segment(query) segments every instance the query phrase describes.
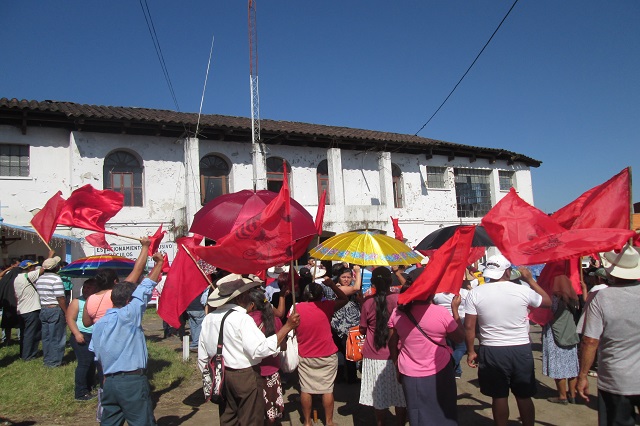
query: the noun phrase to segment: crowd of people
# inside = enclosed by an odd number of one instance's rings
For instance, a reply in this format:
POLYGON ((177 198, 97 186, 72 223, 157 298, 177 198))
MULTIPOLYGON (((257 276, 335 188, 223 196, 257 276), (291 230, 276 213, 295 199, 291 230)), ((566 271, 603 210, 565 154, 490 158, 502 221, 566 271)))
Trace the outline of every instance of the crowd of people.
MULTIPOLYGON (((640 301, 640 254, 637 247, 626 246, 622 251, 605 253, 586 270, 584 295, 578 295, 567 276, 557 276, 544 291, 527 267, 514 267, 502 254, 488 257, 480 274, 475 265, 468 266, 459 294, 441 293, 403 305, 398 303, 399 294, 411 287, 425 270, 422 266, 390 267, 364 267, 342 263, 324 266, 314 259, 297 271, 274 266, 266 278, 215 271, 213 287, 197 297, 184 315, 190 322, 192 351, 197 352, 199 369, 204 370, 221 345, 224 362, 223 401, 218 405, 221 425, 279 424, 285 412, 284 383, 298 387, 305 426, 312 425, 312 396, 321 395, 325 425, 333 425, 335 384, 360 384, 359 403, 372 408, 378 425, 386 424, 387 411, 393 407, 398 425, 458 425, 457 388, 464 353, 469 367, 477 370, 480 392, 491 398, 494 424, 506 425, 510 418, 508 396, 514 394, 522 425, 535 424, 534 396, 537 390, 531 342, 529 312, 536 308, 550 309, 552 318, 542 329, 543 374, 555 380, 558 394, 548 401, 566 405, 589 399, 588 374, 598 376, 598 412, 601 425, 632 425, 640 404, 640 386, 635 369, 640 341, 635 311, 640 301), (578 324, 574 331, 583 339, 569 344, 560 340, 553 326, 566 310, 578 324), (347 339, 354 326, 364 338, 361 362, 347 360, 347 339), (296 373, 282 372, 282 354, 295 334, 298 360, 296 373)), ((148 257, 149 238, 142 238, 142 250, 130 275, 122 282, 113 271, 103 270, 84 282, 81 296, 68 302, 61 278, 57 274, 62 262, 52 251, 37 270, 37 262, 25 260, 2 272, 2 279, 11 277, 20 331, 20 355, 23 360, 36 358, 41 340, 45 367, 60 366, 65 348, 67 326, 71 332, 70 342, 76 357, 75 398, 82 402, 99 396, 99 417, 102 425, 155 425, 146 371, 148 355, 141 321, 153 291, 161 277, 163 255, 153 254, 154 266, 146 278, 140 280, 148 257)))

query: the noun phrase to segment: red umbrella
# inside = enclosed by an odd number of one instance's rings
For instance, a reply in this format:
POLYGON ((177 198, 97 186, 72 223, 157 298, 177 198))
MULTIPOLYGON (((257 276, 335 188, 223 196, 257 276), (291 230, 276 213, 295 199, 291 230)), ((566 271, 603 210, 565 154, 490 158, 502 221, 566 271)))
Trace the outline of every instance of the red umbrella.
MULTIPOLYGON (((209 202, 196 213, 191 227, 190 232, 202 235, 215 241, 228 234, 235 228, 260 212, 276 197, 278 193, 266 190, 260 190, 255 192, 251 190, 243 190, 238 192, 222 195, 209 202)), ((293 239, 296 240, 316 234, 314 219, 305 208, 293 199, 291 199, 291 214, 293 239)))

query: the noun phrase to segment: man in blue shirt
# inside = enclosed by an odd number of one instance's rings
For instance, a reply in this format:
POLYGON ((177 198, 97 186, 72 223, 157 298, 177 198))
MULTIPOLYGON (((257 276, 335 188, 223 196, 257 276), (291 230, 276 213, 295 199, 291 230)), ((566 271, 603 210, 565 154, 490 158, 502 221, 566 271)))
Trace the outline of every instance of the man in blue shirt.
MULTIPOLYGON (((163 258, 162 253, 154 253, 153 258, 155 264, 149 275, 138 285, 125 281, 117 284, 113 287, 111 298, 114 306, 94 326, 93 334, 89 349, 95 353, 96 360, 102 365, 104 376, 103 391, 101 401, 102 411, 101 426, 122 425, 125 419, 130 426, 141 426, 156 425, 154 417, 149 385, 146 375, 147 360, 148 356, 145 337, 141 325, 143 315, 161 273, 163 258)), ((142 242, 143 246, 149 244, 149 240, 143 237, 142 242)))

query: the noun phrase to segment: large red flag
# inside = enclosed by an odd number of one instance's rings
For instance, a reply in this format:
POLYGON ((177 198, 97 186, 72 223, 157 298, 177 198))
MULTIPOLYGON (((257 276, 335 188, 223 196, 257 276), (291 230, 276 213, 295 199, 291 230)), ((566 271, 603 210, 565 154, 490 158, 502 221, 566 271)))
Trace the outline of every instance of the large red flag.
POLYGON ((399 218, 395 218, 391 217, 391 218, 394 234, 395 239, 396 239, 400 241, 404 241, 404 238, 402 230, 400 229, 398 221, 399 221, 399 218))
POLYGON ((323 223, 325 210, 326 206, 326 190, 323 190, 319 203, 315 220, 315 225, 318 235, 322 234, 323 223))
POLYGON ((516 245, 547 235, 559 233, 565 230, 545 213, 527 203, 519 197, 512 187, 509 193, 492 208, 483 218, 481 223, 491 239, 503 255, 513 263, 518 263, 513 257, 513 252, 516 245))
POLYGON ((85 240, 90 244, 95 247, 104 248, 102 249, 108 250, 112 252, 114 251, 110 244, 106 241, 105 234, 101 233, 93 233, 85 236, 85 240))
POLYGON ((163 231, 162 229, 163 225, 161 223, 160 225, 156 232, 151 236, 148 238, 151 240, 151 244, 149 248, 149 254, 150 256, 157 252, 161 242, 163 238, 167 231, 163 231))
POLYGON ((553 214, 552 218, 562 226, 568 229, 591 228, 615 228, 630 229, 630 176, 629 167, 625 169, 604 183, 585 192, 576 199, 553 214))
POLYGON ((425 300, 430 296, 436 293, 443 292, 458 294, 462 284, 475 230, 475 226, 460 226, 448 241, 435 251, 423 271, 414 283, 404 293, 400 294, 398 300, 398 304, 406 304, 414 300, 425 300))
POLYGON ((512 188, 509 194, 505 197, 488 212, 482 220, 482 224, 490 237, 505 257, 515 264, 526 265, 544 263, 587 255, 594 252, 608 251, 622 247, 626 241, 633 236, 633 231, 620 229, 602 228, 580 229, 566 230, 545 213, 527 203, 518 196, 512 188))
POLYGON ((264 210, 237 227, 229 234, 218 240, 216 245, 205 247, 197 247, 193 250, 201 258, 212 265, 230 272, 242 274, 251 273, 268 268, 274 265, 283 264, 301 256, 305 251, 314 235, 297 240, 292 244, 291 218, 288 213, 290 201, 288 182, 285 175, 283 185, 278 196, 267 205, 264 210))
POLYGON ((57 226, 58 219, 66 200, 61 195, 61 191, 58 191, 32 219, 31 224, 43 240, 48 244, 51 239, 57 226))
POLYGON ((113 232, 104 230, 106 222, 118 213, 123 206, 124 197, 121 193, 109 190, 97 190, 88 184, 75 190, 67 200, 58 218, 58 224, 111 234, 116 234, 113 232))
POLYGON ((180 328, 180 317, 185 311, 188 305, 197 297, 202 294, 209 284, 194 261, 185 250, 183 246, 192 253, 194 248, 200 244, 203 237, 199 236, 179 238, 176 243, 178 247, 178 251, 167 274, 158 305, 158 313, 161 318, 173 327, 180 328))

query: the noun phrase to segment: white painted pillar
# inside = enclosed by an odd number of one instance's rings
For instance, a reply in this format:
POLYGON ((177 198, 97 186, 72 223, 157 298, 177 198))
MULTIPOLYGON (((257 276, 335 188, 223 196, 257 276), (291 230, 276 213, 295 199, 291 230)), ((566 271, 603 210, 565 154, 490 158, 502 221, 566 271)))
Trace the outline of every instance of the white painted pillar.
POLYGON ((266 157, 265 153, 264 144, 260 143, 252 143, 252 154, 253 176, 254 184, 256 190, 267 190, 266 163, 266 157))
POLYGON ((380 152, 378 155, 378 164, 380 184, 380 204, 386 206, 388 211, 393 212, 394 204, 392 168, 390 152, 380 152))
POLYGON ((187 230, 191 226, 195 213, 201 208, 200 197, 200 180, 199 163, 200 159, 199 150, 199 138, 186 138, 184 141, 184 156, 185 178, 185 206, 186 222, 187 230))
POLYGON ((326 215, 325 220, 331 217, 335 222, 344 223, 345 219, 345 203, 343 175, 341 156, 341 150, 338 148, 331 148, 327 150, 327 160, 329 183, 329 194, 330 204, 327 208, 327 212, 332 211, 334 215, 330 216, 326 215))

